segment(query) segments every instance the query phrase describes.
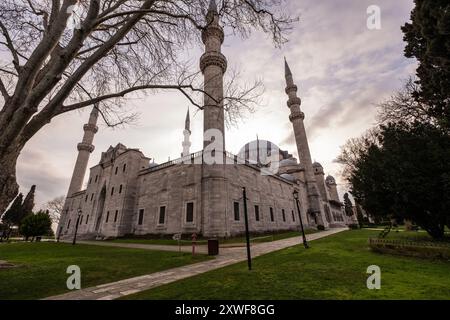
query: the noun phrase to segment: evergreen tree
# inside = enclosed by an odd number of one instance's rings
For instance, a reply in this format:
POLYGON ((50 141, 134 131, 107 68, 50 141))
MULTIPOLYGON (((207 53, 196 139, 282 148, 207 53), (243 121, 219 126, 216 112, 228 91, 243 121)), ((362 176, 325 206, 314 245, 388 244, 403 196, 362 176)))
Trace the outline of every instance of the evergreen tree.
POLYGON ((350 194, 346 193, 344 195, 344 207, 346 215, 349 217, 353 216, 353 205, 349 197, 349 195, 350 194))
POLYGON ((361 228, 363 228, 364 224, 364 215, 363 215, 361 206, 357 203, 355 203, 356 211, 357 220, 360 227, 361 228))
POLYGON ((441 127, 450 130, 450 2, 447 0, 415 0, 415 7, 411 13, 411 23, 406 23, 402 28, 404 35, 404 39, 407 43, 405 50, 405 56, 409 58, 417 58, 419 65, 417 72, 419 88, 415 93, 415 97, 418 102, 427 104, 431 107, 433 116, 436 117, 441 127))
POLYGON ((51 233, 51 226, 52 222, 48 212, 42 211, 42 210, 34 214, 32 213, 23 219, 22 223, 19 230, 22 235, 26 237, 26 241, 30 237, 42 236, 51 233))
MULTIPOLYGON (((37 186, 33 185, 25 198, 22 205, 21 216, 20 220, 31 214, 32 214, 35 203, 34 204, 35 192, 36 187, 37 186)), ((20 221, 19 222, 18 224, 20 225, 20 221)))
POLYGON ((379 136, 379 144, 370 146, 365 153, 359 158, 349 181, 352 186, 352 194, 359 203, 374 216, 390 219, 407 219, 412 221, 428 232, 432 237, 438 239, 444 237, 444 226, 449 226, 450 218, 450 213, 448 209, 450 205, 450 137, 439 129, 430 124, 416 122, 412 124, 399 123, 382 126, 379 136))

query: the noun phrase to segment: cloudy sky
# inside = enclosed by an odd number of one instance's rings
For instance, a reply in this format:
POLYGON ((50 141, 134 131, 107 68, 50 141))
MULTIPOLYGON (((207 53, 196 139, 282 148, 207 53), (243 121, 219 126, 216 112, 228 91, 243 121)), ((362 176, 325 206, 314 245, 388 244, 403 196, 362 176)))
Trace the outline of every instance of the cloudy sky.
MULTIPOLYGON (((414 0, 292 0, 288 3, 290 12, 301 17, 289 37, 289 42, 280 49, 275 48, 266 35, 256 32, 244 40, 230 36, 226 38, 223 50, 231 67, 240 70, 243 82, 251 82, 257 79, 263 80, 265 88, 262 104, 255 113, 247 116, 238 127, 228 129, 226 133, 227 150, 237 153, 242 146, 256 137, 269 140, 296 155, 296 149, 286 101, 283 62, 283 55, 287 58, 299 89, 311 151, 314 160, 321 162, 327 174, 335 175, 341 185, 340 192, 345 190, 339 175, 340 167, 333 162, 346 140, 359 135, 375 123, 376 104, 390 96, 415 69, 415 61, 403 57, 404 45, 400 28, 409 18, 414 0), (367 7, 374 4, 381 8, 381 30, 368 30, 367 25, 367 7)), ((91 156, 89 168, 99 162, 101 151, 120 142, 131 148, 139 148, 149 157, 160 163, 178 157, 181 151, 182 133, 188 101, 175 91, 128 100, 128 107, 139 112, 140 118, 134 125, 112 130, 101 124, 94 141, 96 149, 91 156)), ((18 179, 22 192, 26 192, 33 183, 37 185, 36 201, 38 206, 51 199, 66 193, 77 153, 76 146, 83 136, 82 126, 88 119, 88 110, 64 115, 55 119, 33 138, 23 151, 18 161, 18 179)), ((191 106, 192 151, 201 150, 203 115, 191 106)), ((199 50, 193 50, 191 55, 198 55, 199 50)))

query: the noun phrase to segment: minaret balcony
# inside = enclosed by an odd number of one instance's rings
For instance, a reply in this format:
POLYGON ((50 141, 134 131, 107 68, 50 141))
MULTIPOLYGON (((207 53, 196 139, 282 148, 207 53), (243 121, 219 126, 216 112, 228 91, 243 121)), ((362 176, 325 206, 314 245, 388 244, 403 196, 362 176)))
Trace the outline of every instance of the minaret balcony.
POLYGON ((294 97, 296 98, 290 98, 287 102, 287 106, 290 108, 295 105, 301 105, 301 99, 298 97, 294 97))
POLYGON ((290 116, 289 117, 290 121, 292 122, 298 119, 304 120, 305 116, 303 112, 299 111, 295 111, 297 112, 292 112, 290 116))
POLYGON ((97 133, 98 129, 98 127, 94 124, 88 123, 83 126, 84 131, 89 131, 95 133, 97 133))
POLYGON ((200 61, 200 68, 203 74, 208 65, 209 66, 214 65, 219 67, 222 69, 222 73, 225 73, 227 68, 227 62, 226 58, 222 53, 218 52, 206 52, 201 56, 200 61))
POLYGON ((286 94, 288 94, 293 91, 293 92, 297 92, 298 88, 295 84, 293 85, 291 85, 287 86, 285 90, 286 94))
POLYGON ((91 153, 93 152, 95 148, 92 144, 82 142, 77 145, 78 152, 79 151, 87 151, 91 153))

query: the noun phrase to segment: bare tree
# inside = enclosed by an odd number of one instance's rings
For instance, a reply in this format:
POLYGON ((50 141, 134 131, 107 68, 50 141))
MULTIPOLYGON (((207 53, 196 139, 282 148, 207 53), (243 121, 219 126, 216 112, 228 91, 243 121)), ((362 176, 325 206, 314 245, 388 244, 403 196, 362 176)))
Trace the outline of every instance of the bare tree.
MULTIPOLYGON (((0 91, 3 101, 0 113, 0 213, 6 208, 18 192, 16 177, 16 163, 19 154, 31 137, 55 117, 61 114, 97 104, 107 124, 114 125, 129 120, 119 115, 125 96, 137 91, 177 90, 198 107, 203 107, 193 96, 202 91, 196 84, 195 73, 189 71, 188 59, 183 59, 186 46, 198 43, 206 24, 205 15, 209 0, 2 0, 0 4, 0 45, 2 60, 0 64, 0 91)), ((227 31, 245 37, 255 28, 260 29, 269 34, 277 46, 286 41, 285 35, 295 20, 283 13, 282 0, 224 0, 219 2, 219 12, 223 26, 227 31)), ((243 89, 249 93, 243 96, 236 92, 234 97, 230 97, 231 106, 245 107, 249 105, 247 98, 254 91, 243 89)))
POLYGON ((43 209, 48 210, 50 218, 51 218, 53 224, 58 224, 62 213, 63 211, 65 200, 65 196, 61 196, 51 200, 46 203, 45 204, 43 209))
POLYGON ((398 91, 387 100, 378 105, 378 122, 381 124, 386 124, 390 122, 395 123, 403 123, 407 124, 415 121, 431 123, 437 123, 436 119, 432 116, 430 107, 424 103, 418 102, 415 96, 420 91, 420 87, 411 76, 405 83, 403 88, 398 91))
POLYGON ((333 161, 343 166, 342 167, 341 175, 347 182, 355 170, 357 162, 365 153, 371 145, 379 143, 378 136, 379 130, 377 126, 368 130, 360 137, 347 140, 345 144, 341 147, 341 151, 338 157, 333 161))

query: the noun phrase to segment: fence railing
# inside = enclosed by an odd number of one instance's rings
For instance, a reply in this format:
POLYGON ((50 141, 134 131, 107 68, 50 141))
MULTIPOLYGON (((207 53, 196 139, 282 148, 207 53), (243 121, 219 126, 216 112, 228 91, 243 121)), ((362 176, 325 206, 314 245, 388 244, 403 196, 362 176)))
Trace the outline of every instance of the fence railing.
POLYGON ((387 245, 404 246, 425 247, 437 247, 450 248, 450 243, 443 242, 421 241, 414 241, 406 239, 405 240, 399 239, 387 239, 373 238, 369 238, 369 245, 387 245))
MULTIPOLYGON (((180 164, 196 164, 195 159, 202 158, 203 154, 203 151, 199 151, 186 156, 185 156, 172 160, 166 162, 149 168, 143 169, 144 172, 151 172, 155 171, 175 165, 180 164)), ((259 167, 255 164, 251 163, 247 160, 231 153, 232 152, 225 151, 223 155, 227 158, 225 163, 239 164, 243 164, 255 167, 259 167)))

